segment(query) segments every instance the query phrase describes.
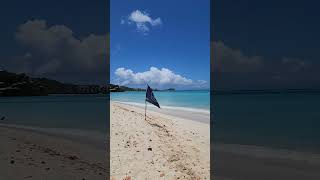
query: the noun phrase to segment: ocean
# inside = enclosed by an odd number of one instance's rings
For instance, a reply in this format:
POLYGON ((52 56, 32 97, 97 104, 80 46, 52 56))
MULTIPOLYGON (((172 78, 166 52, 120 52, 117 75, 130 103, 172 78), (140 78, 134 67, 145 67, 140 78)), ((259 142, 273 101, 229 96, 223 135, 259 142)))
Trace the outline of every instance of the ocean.
MULTIPOLYGON (((210 91, 208 90, 187 90, 181 91, 183 90, 179 91, 155 91, 153 92, 160 106, 167 107, 174 107, 190 109, 198 110, 202 110, 209 111, 210 109, 210 91)), ((145 97, 146 93, 141 91, 130 91, 126 92, 117 92, 111 93, 110 98, 110 99, 114 101, 118 101, 136 103, 145 104, 145 97)))
POLYGON ((290 149, 290 150, 314 152, 320 153, 320 94, 305 94, 301 93, 297 94, 286 94, 263 94, 257 95, 249 94, 227 95, 216 95, 212 97, 212 120, 213 126, 211 139, 216 142, 266 146, 270 147, 290 149))
POLYGON ((105 95, 52 95, 48 96, 17 97, 0 97, 0 117, 6 116, 4 120, 0 122, 6 124, 11 124, 44 128, 66 129, 83 130, 89 130, 103 132, 105 133, 109 125, 109 119, 107 111, 109 98, 105 95))
MULTIPOLYGON (((0 118, 4 116, 6 120, 0 121, 0 123, 7 124, 11 124, 32 127, 57 129, 74 130, 80 130, 106 132, 109 125, 108 108, 109 97, 106 95, 50 95, 48 96, 14 97, 0 97, 0 118)), ((154 93, 161 106, 176 107, 209 111, 210 105, 210 100, 209 91, 188 91, 160 92, 158 91, 154 93)), ((113 100, 131 102, 144 104, 145 92, 122 92, 120 93, 111 93, 110 98, 113 100)))
MULTIPOLYGON (((283 94, 239 94, 233 95, 229 94, 212 96, 211 119, 211 140, 215 142, 254 145, 288 149, 292 150, 314 152, 320 153, 320 94, 313 93, 311 94, 283 94)), ((109 126, 108 108, 108 104, 109 97, 102 95, 49 95, 51 96, 19 97, 0 97, 0 117, 5 116, 4 120, 0 121, 3 124, 11 124, 49 129, 65 133, 77 133, 77 130, 94 131, 98 131, 104 136, 109 126)), ((210 98, 209 91, 182 91, 166 92, 156 91, 154 93, 160 105, 164 107, 180 108, 189 110, 210 111, 210 98)), ((119 93, 111 93, 110 99, 114 101, 121 101, 134 103, 138 103, 144 105, 145 92, 121 92, 119 93)))

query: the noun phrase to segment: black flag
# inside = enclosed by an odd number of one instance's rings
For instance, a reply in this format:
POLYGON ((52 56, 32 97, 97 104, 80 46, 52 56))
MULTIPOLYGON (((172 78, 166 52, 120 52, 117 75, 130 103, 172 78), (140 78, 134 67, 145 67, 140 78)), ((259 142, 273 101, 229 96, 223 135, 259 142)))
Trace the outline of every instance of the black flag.
POLYGON ((148 86, 150 85, 148 85, 146 93, 146 101, 158 107, 159 109, 160 107, 160 106, 155 97, 154 96, 154 95, 151 88, 148 86))

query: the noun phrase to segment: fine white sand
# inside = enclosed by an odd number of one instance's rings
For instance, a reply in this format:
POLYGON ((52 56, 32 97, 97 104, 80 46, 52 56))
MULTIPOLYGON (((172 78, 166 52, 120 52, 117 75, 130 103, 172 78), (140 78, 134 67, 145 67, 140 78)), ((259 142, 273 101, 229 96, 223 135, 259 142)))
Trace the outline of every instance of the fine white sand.
POLYGON ((144 107, 116 102, 111 102, 111 109, 110 114, 111 118, 110 135, 110 146, 111 150, 110 163, 110 167, 111 179, 122 179, 126 177, 132 179, 210 179, 210 124, 205 122, 209 122, 209 114, 203 117, 208 118, 200 122, 194 119, 191 111, 189 118, 182 118, 186 114, 181 114, 182 116, 171 115, 178 112, 177 110, 162 109, 155 111, 151 107, 147 112, 147 119, 145 119, 144 112, 144 107), (170 113, 167 111, 173 111, 170 113))
POLYGON ((36 179, 35 180, 45 179, 48 180, 62 180, 66 179, 71 180, 85 180, 89 179, 98 180, 106 179, 108 170, 106 159, 106 153, 105 148, 88 144, 61 136, 50 135, 49 133, 43 133, 35 131, 29 129, 12 127, 4 124, 0 124, 0 140, 1 144, 0 153, 0 163, 1 175, 0 179, 9 180, 36 179))

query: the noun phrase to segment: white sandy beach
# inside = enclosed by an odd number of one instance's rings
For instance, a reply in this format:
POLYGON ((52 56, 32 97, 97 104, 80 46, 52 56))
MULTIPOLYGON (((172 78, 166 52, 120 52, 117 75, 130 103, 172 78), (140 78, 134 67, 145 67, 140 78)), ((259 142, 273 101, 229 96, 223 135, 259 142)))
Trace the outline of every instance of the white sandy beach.
POLYGON ((107 163, 105 159, 106 153, 105 148, 90 145, 66 138, 43 133, 21 128, 16 128, 1 124, 0 127, 0 140, 1 144, 0 153, 0 159, 1 179, 6 180, 18 180, 27 179, 40 180, 44 179, 49 180, 89 180, 87 179, 99 180, 106 179, 108 170, 107 163))
MULTIPOLYGON (((211 144, 214 166, 210 168, 210 150, 209 125, 207 120, 202 121, 198 118, 209 117, 203 112, 192 113, 183 110, 173 109, 158 109, 148 106, 148 119, 144 121, 144 108, 141 106, 112 102, 110 111, 111 119, 111 144, 110 171, 112 180, 123 180, 126 176, 132 179, 210 179, 210 169, 215 172, 211 179, 222 180, 253 180, 257 179, 261 180, 280 179, 301 180, 300 179, 316 180, 320 179, 320 155, 308 153, 262 147, 250 145, 224 144, 211 144), (180 116, 181 112, 186 112, 180 116)), ((48 128, 43 131, 17 127, 4 124, 0 124, 0 159, 1 179, 8 180, 19 180, 23 179, 70 180, 95 180, 106 179, 109 166, 105 158, 108 154, 103 146, 97 145, 102 140, 99 138, 91 143, 71 137, 66 138, 64 133, 58 133, 62 136, 54 135, 48 128)), ((76 130, 75 134, 79 137, 76 130)))
MULTIPOLYGON (((155 111, 154 107, 147 110, 147 119, 145 120, 143 107, 135 105, 125 104, 117 102, 111 102, 111 109, 110 113, 111 119, 110 145, 111 149, 110 166, 111 179, 121 180, 126 177, 139 180, 144 179, 210 179, 210 130, 209 123, 200 122, 192 118, 201 116, 192 116, 191 112, 189 118, 181 118, 182 116, 174 116, 178 111, 167 109, 155 111)), ((209 114, 208 112, 205 121, 209 122, 209 114)))

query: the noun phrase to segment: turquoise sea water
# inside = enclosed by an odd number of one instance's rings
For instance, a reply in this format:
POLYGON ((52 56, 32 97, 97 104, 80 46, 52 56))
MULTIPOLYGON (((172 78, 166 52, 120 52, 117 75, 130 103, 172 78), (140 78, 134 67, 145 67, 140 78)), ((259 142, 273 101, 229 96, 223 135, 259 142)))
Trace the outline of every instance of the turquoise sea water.
MULTIPOLYGON (((212 96, 211 118, 212 126, 212 140, 218 142, 268 146, 291 149, 301 151, 312 151, 320 152, 320 94, 273 94, 253 95, 243 94, 241 95, 218 95, 212 96)), ((0 97, 0 116, 7 117, 1 123, 13 124, 45 128, 96 130, 105 133, 109 125, 108 108, 109 97, 102 95, 56 95, 54 96, 32 97, 0 97)), ((161 106, 184 107, 206 110, 210 109, 209 91, 176 91, 174 92, 154 92, 161 106)), ((144 103, 145 92, 124 92, 120 93, 111 93, 111 100, 139 103, 144 103)))
POLYGON ((270 94, 256 95, 245 94, 241 95, 217 95, 212 97, 212 107, 213 119, 212 140, 218 142, 243 144, 269 146, 289 149, 301 151, 313 151, 320 152, 320 94, 270 94))
MULTIPOLYGON (((105 133, 109 125, 108 106, 109 97, 106 95, 51 95, 49 96, 17 97, 0 97, 0 117, 5 116, 5 120, 0 121, 0 123, 11 124, 44 128, 76 129, 91 130, 98 130, 105 133)), ((155 95, 161 106, 174 106, 204 109, 208 110, 210 105, 210 100, 209 91, 178 91, 174 92, 154 92, 155 95)), ((111 93, 111 100, 125 101, 127 102, 144 103, 145 96, 145 92, 124 92, 120 93, 111 93)))
MULTIPOLYGON (((208 90, 205 90, 201 91, 155 91, 154 94, 160 106, 182 107, 187 108, 193 108, 198 109, 209 110, 210 108, 210 91, 208 90)), ((110 98, 111 100, 116 101, 131 102, 144 104, 145 102, 145 92, 134 92, 130 91, 132 92, 119 92, 111 93, 110 98)))
POLYGON ((104 95, 53 95, 51 96, 18 97, 0 97, 0 117, 5 116, 4 120, 0 122, 3 123, 37 127, 46 128, 82 129, 89 130, 97 130, 105 133, 109 125, 108 108, 108 97, 104 95))

